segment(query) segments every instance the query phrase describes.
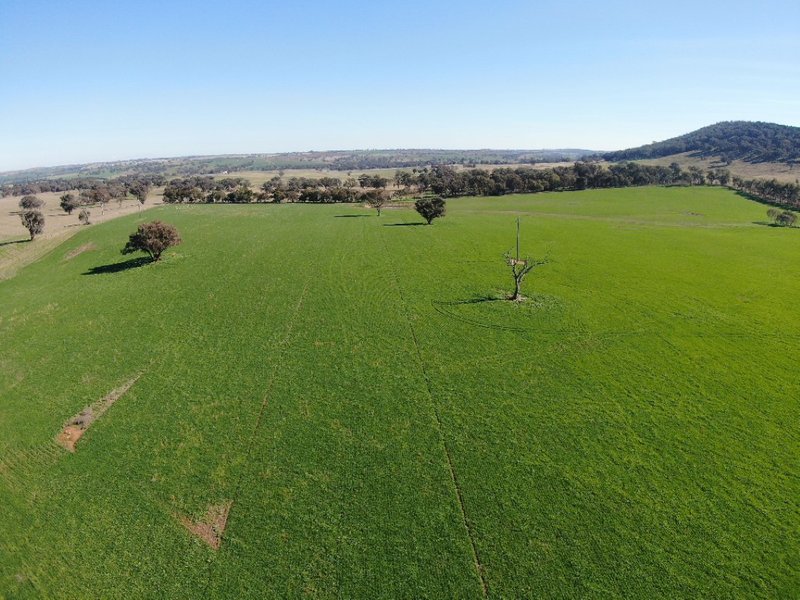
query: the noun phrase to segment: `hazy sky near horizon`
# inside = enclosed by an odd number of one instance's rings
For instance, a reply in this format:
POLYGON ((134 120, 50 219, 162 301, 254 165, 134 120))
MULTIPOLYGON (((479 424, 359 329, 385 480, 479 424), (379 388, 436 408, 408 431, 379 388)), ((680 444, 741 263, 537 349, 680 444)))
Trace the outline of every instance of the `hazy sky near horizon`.
POLYGON ((542 1, 442 2, 437 0, 394 2, 296 0, 292 2, 225 0, 106 2, 73 0, 0 0, 0 171, 39 166, 144 157, 367 148, 555 148, 619 149, 670 137, 722 120, 760 120, 800 126, 800 2, 770 0, 725 2, 542 1))

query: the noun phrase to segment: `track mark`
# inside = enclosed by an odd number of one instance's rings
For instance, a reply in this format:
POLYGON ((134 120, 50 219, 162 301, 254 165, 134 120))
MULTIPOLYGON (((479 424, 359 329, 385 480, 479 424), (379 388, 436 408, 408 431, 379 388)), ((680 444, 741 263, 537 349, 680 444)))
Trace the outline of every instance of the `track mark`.
MULTIPOLYGON (((251 457, 256 437, 261 427, 263 419, 276 378, 276 371, 274 370, 266 386, 254 427, 246 443, 244 464, 249 464, 251 457)), ((278 359, 276 365, 282 364, 283 350, 290 342, 296 319, 301 311, 312 277, 309 277, 300 295, 287 324, 284 334, 276 343, 278 359)), ((227 501, 227 508, 225 514, 225 526, 231 509, 237 502, 240 497, 244 476, 243 469, 233 490, 232 499, 227 501)), ((215 545, 210 544, 215 550, 219 549, 223 540, 225 527, 223 526, 219 532, 215 545)), ((211 581, 212 564, 210 562, 206 583, 206 592, 211 581)))
MULTIPOLYGON (((444 429, 440 414, 433 396, 431 381, 422 356, 420 346, 410 314, 409 308, 401 287, 394 262, 389 258, 389 264, 394 286, 400 299, 404 315, 406 319, 414 346, 417 361, 425 382, 428 396, 437 427, 440 440, 457 500, 463 525, 470 543, 474 565, 481 587, 483 598, 487 597, 489 592, 483 566, 475 539, 473 531, 468 518, 462 491, 452 458, 451 452, 444 435, 444 429)), ((383 235, 381 235, 385 256, 391 257, 383 235)))
POLYGON ((99 418, 120 398, 130 389, 142 375, 138 374, 94 403, 86 407, 77 415, 68 420, 61 431, 56 437, 56 442, 70 452, 75 452, 77 443, 92 424, 99 418))

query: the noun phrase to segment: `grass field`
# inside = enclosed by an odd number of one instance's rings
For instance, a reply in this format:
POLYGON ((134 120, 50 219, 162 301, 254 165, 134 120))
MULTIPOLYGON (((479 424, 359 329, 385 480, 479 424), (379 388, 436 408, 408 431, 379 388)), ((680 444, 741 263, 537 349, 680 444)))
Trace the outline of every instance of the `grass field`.
POLYGON ((422 598, 791 598, 800 596, 800 380, 796 375, 800 340, 800 231, 763 226, 765 208, 720 188, 641 188, 448 201, 448 217, 425 227, 411 210, 370 211, 350 206, 164 206, 84 229, 0 287, 0 597, 422 598), (185 240, 159 263, 139 267, 118 252, 137 223, 157 217, 177 226, 185 240), (526 281, 527 304, 492 300, 511 288, 502 254, 513 245, 515 217, 522 219, 523 251, 551 259, 526 281), (139 379, 87 431, 71 454, 53 441, 67 420, 137 375, 139 379), (231 509, 220 549, 213 550, 184 526, 223 504, 231 509))

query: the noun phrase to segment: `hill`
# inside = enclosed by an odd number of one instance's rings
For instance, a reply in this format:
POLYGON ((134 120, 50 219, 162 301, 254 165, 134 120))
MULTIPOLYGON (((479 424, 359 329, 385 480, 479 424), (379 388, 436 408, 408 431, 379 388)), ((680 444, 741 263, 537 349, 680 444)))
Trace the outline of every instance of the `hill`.
POLYGON ((762 122, 730 121, 719 123, 702 128, 690 133, 663 141, 619 151, 605 153, 601 155, 605 160, 619 161, 662 158, 680 154, 688 154, 694 158, 708 158, 715 157, 726 163, 738 160, 750 163, 775 162, 780 163, 793 163, 800 162, 800 127, 796 127, 762 122))
POLYGON ((410 208, 371 211, 343 205, 170 205, 89 227, 0 285, 0 598, 796 598, 800 565, 800 435, 798 428, 800 326, 795 312, 800 283, 799 231, 763 226, 764 207, 722 188, 652 187, 449 200, 447 217, 427 227, 410 208), (157 218, 177 226, 184 241, 155 265, 120 256, 120 248, 138 222, 157 218), (516 217, 522 218, 522 252, 552 258, 524 282, 530 301, 519 305, 497 300, 512 281, 501 253, 513 245, 516 217), (65 425, 91 421, 72 453, 55 442, 65 425))

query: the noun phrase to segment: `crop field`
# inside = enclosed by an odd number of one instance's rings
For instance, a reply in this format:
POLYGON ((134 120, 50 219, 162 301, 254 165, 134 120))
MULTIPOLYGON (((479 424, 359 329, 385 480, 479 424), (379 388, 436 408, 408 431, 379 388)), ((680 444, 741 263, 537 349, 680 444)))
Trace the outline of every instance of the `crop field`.
POLYGON ((765 226, 765 207, 720 188, 630 188, 626 189, 449 200, 447 216, 426 227, 410 209, 375 211, 345 205, 162 206, 85 228, 0 285, 0 598, 513 598, 795 598, 800 596, 800 317, 800 231, 765 226), (155 217, 177 226, 184 241, 154 264, 119 254, 135 225, 155 217), (516 218, 521 217, 523 254, 549 259, 524 282, 525 304, 501 300, 513 284, 502 254, 514 245, 516 218), (61 430, 80 421, 87 427, 71 452, 61 430))

